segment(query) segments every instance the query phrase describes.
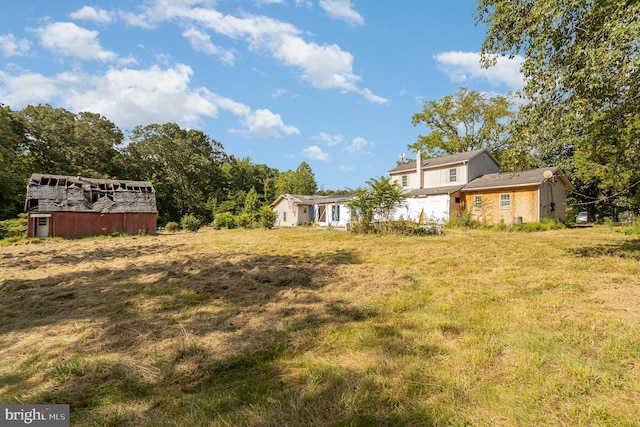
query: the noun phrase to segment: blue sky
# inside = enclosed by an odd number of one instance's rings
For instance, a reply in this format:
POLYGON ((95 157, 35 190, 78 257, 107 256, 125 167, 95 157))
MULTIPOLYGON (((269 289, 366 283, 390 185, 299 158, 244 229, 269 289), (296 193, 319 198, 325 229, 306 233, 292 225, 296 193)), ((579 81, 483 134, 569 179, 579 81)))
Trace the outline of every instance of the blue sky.
POLYGON ((138 125, 174 122, 185 128, 199 129, 225 146, 225 152, 282 170, 295 169, 303 160, 310 164, 322 189, 355 188, 395 167, 399 154, 414 155, 406 148, 428 129, 411 125, 412 115, 420 111, 424 102, 455 94, 461 86, 492 95, 505 95, 522 87, 521 58, 500 59, 497 66, 487 70, 480 69, 478 53, 486 30, 473 24, 474 0, 407 0, 400 2, 364 0, 171 0, 76 1, 24 0, 4 3, 0 17, 0 102, 18 111, 28 105, 47 104, 74 112, 88 111, 102 114, 126 133, 138 125))

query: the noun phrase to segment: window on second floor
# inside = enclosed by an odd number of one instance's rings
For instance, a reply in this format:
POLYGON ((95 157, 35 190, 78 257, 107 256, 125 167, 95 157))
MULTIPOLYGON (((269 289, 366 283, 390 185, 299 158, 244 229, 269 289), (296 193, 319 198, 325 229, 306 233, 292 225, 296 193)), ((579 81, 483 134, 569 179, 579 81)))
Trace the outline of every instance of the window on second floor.
POLYGON ((287 212, 285 212, 287 211, 283 212, 283 222, 286 222, 287 220, 287 212))
POLYGON ((473 208, 476 210, 481 210, 483 204, 482 195, 478 195, 474 196, 474 201, 473 208))
POLYGON ((449 182, 457 182, 457 169, 453 168, 454 169, 449 169, 449 182))
POLYGON ((511 207, 511 195, 509 194, 500 194, 500 209, 510 209, 511 207))
POLYGON ((409 176, 405 175, 401 177, 402 187, 407 187, 408 185, 408 177, 409 176))

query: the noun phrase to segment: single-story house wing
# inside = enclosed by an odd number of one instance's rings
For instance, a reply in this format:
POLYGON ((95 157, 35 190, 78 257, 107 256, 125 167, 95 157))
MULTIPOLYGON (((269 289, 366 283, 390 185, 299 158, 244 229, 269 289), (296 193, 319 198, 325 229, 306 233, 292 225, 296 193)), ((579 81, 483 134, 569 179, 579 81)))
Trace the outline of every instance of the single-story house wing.
POLYGON ((351 196, 338 195, 334 196, 315 196, 304 195, 282 194, 271 204, 271 207, 277 215, 275 226, 288 226, 305 225, 313 223, 320 226, 342 227, 346 227, 351 219, 351 212, 347 204, 351 196))

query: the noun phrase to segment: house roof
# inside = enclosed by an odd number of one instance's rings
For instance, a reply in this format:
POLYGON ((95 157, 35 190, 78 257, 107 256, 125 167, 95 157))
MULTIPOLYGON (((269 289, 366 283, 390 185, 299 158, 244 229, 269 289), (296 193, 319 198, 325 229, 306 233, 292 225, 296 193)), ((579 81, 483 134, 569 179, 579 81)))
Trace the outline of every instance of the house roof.
POLYGON ((574 188, 560 169, 559 167, 548 167, 522 171, 518 172, 501 172, 483 175, 473 180, 463 187, 462 191, 469 191, 500 188, 518 187, 534 185, 538 185, 544 182, 547 178, 544 176, 546 171, 551 171, 553 178, 561 181, 564 187, 570 190, 574 188))
POLYGON ((32 174, 28 184, 25 206, 25 211, 32 212, 56 212, 60 211, 73 212, 127 213, 157 213, 155 191, 151 182, 126 180, 85 178, 81 176, 71 176, 42 174, 32 174))
POLYGON ((344 201, 348 200, 352 198, 352 196, 346 195, 333 195, 329 196, 311 195, 280 194, 276 199, 271 205, 272 208, 277 205, 280 201, 284 199, 293 204, 300 205, 326 204, 330 204, 344 201))
MULTIPOLYGON (((428 169, 463 163, 467 162, 476 157, 484 153, 486 153, 498 166, 502 166, 500 164, 486 148, 476 150, 444 156, 432 158, 425 158, 423 154, 422 165, 422 169, 428 169)), ((408 171, 412 171, 416 169, 416 161, 412 161, 400 165, 391 170, 387 173, 392 174, 408 171)))
POLYGON ((463 185, 458 185, 456 186, 447 186, 431 188, 426 188, 416 189, 412 190, 407 193, 412 197, 417 197, 435 195, 447 194, 451 194, 461 190, 463 187, 463 185))

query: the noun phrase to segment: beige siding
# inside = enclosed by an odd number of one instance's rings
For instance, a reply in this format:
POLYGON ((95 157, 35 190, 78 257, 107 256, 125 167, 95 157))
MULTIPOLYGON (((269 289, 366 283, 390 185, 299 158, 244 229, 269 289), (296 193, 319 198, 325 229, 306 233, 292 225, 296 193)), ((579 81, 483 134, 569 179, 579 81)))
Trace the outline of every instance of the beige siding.
POLYGON ((493 224, 503 222, 507 224, 513 223, 517 217, 522 218, 522 222, 535 222, 539 221, 538 214, 538 186, 530 186, 526 187, 498 189, 496 190, 481 190, 465 193, 465 204, 468 211, 472 213, 477 220, 493 224), (510 208, 500 208, 500 196, 504 194, 510 196, 510 208), (474 209, 474 198, 479 195, 482 196, 482 209, 474 209))
POLYGON ((434 188, 460 184, 461 185, 467 183, 467 169, 466 165, 450 165, 452 166, 447 166, 437 169, 433 169, 424 171, 424 188, 434 188), (450 169, 456 169, 456 181, 451 183, 450 179, 450 169))

